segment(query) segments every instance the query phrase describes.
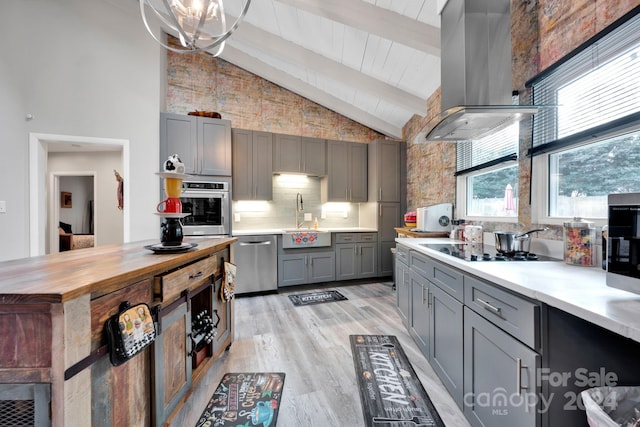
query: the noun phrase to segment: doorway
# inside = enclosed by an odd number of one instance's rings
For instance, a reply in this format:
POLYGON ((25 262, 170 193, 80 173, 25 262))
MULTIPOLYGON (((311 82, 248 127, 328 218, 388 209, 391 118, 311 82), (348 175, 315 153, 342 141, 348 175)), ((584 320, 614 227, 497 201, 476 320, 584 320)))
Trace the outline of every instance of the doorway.
POLYGON ((91 247, 99 244, 100 236, 95 233, 94 221, 95 215, 94 200, 96 193, 95 178, 96 172, 53 172, 51 176, 50 206, 49 213, 49 227, 50 233, 47 253, 52 253, 79 248, 91 247))
MULTIPOLYGON (((117 156, 121 174, 126 178, 130 176, 129 153, 129 140, 30 133, 30 152, 30 256, 44 255, 50 251, 52 244, 57 241, 58 225, 54 218, 60 202, 59 190, 55 190, 55 175, 81 176, 92 175, 94 180, 94 213, 94 233, 109 236, 109 232, 100 233, 101 224, 107 220, 98 213, 100 203, 106 201, 107 205, 114 206, 110 197, 114 197, 115 191, 100 191, 98 182, 109 178, 109 186, 116 186, 113 170, 105 171, 79 171, 72 169, 54 174, 49 169, 49 160, 54 157, 79 156, 98 159, 107 156, 117 156), (56 209, 52 207, 55 198, 56 209)), ((124 179, 123 209, 118 213, 119 229, 117 238, 122 242, 128 242, 130 238, 130 215, 128 211, 129 201, 129 181, 124 179)))

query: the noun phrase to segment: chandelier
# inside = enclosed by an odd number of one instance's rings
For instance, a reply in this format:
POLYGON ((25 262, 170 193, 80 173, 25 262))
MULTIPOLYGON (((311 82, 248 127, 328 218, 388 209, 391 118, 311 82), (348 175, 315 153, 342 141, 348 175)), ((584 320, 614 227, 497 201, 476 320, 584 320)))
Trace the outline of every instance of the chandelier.
POLYGON ((147 30, 156 41, 168 50, 179 53, 193 53, 208 51, 217 57, 224 49, 225 41, 235 31, 248 10, 251 0, 245 0, 239 15, 233 24, 227 28, 223 4, 223 0, 139 0, 141 15, 147 30), (147 19, 145 5, 154 12, 156 16, 167 28, 176 33, 182 47, 169 46, 153 33, 147 19))

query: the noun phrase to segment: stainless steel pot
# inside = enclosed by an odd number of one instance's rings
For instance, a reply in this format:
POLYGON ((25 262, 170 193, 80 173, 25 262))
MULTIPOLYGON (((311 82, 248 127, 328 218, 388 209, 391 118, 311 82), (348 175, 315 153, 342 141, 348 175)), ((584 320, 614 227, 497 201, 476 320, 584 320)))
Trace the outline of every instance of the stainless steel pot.
POLYGON ((511 255, 517 252, 528 253, 530 248, 531 238, 529 234, 534 232, 547 230, 549 228, 545 227, 546 228, 534 229, 523 233, 519 232, 506 232, 498 231, 494 232, 496 252, 503 254, 511 255))

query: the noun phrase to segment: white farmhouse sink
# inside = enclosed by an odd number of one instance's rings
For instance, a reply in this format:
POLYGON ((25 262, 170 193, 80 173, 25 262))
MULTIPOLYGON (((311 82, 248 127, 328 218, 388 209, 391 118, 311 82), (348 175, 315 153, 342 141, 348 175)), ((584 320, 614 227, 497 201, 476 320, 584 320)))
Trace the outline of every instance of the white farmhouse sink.
POLYGON ((303 229, 282 229, 283 248, 298 248, 321 247, 331 246, 331 233, 325 230, 303 229))

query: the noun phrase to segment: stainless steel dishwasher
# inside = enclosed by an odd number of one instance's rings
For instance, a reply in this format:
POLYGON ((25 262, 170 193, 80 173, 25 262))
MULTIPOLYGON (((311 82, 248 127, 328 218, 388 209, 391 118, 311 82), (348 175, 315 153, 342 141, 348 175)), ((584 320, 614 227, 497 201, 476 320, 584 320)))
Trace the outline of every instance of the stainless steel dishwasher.
POLYGON ((235 293, 240 294, 268 291, 277 289, 277 237, 274 235, 254 235, 250 236, 238 236, 238 240, 233 245, 235 265, 237 266, 235 293))

